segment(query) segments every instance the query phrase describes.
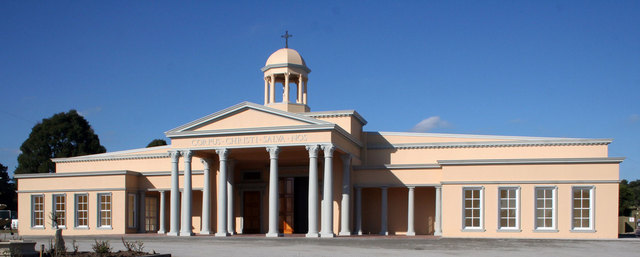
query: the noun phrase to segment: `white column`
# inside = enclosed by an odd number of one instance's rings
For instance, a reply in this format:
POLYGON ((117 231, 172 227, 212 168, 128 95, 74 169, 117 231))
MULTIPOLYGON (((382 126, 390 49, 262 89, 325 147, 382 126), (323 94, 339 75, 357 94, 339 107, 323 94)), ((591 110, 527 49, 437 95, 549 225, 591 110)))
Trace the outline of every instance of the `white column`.
POLYGON ((230 151, 226 148, 215 150, 219 157, 219 169, 220 171, 218 179, 218 190, 217 221, 217 233, 214 235, 217 237, 224 237, 228 236, 227 229, 227 216, 227 195, 227 158, 230 151))
POLYGON ((319 147, 318 145, 311 145, 305 147, 309 152, 309 176, 308 199, 308 232, 305 237, 318 237, 318 198, 319 200, 318 191, 318 174, 317 159, 319 147))
POLYGON ((408 188, 408 224, 406 236, 415 236, 414 221, 414 193, 415 187, 411 186, 409 187, 408 188))
POLYGON ((280 147, 274 146, 272 147, 267 147, 270 157, 270 165, 269 188, 269 223, 268 232, 265 237, 279 237, 278 228, 279 211, 278 196, 278 155, 280 151, 280 147))
POLYGON ((180 221, 179 223, 180 215, 180 208, 179 203, 180 199, 179 182, 179 178, 178 163, 181 152, 175 151, 170 152, 172 166, 171 177, 170 205, 170 232, 166 235, 173 236, 178 236, 180 229, 180 221))
POLYGON ((305 81, 304 82, 303 98, 303 104, 305 104, 306 106, 307 102, 307 83, 309 82, 305 81))
POLYGON ((158 234, 162 234, 166 233, 165 224, 165 211, 166 213, 165 206, 165 191, 163 190, 158 192, 160 193, 159 219, 159 227, 158 234))
POLYGON ((362 195, 362 188, 360 187, 356 187, 356 201, 355 205, 356 211, 356 231, 358 235, 362 235, 362 199, 361 201, 362 195))
POLYGON ((335 235, 333 232, 333 165, 332 156, 335 149, 335 145, 323 145, 324 155, 325 160, 324 163, 324 182, 322 214, 321 237, 334 237, 335 235))
POLYGON ((275 80, 275 76, 273 73, 270 77, 269 102, 270 103, 275 103, 275 86, 276 82, 275 80))
POLYGON ((296 103, 303 103, 303 98, 302 100, 303 94, 302 95, 303 89, 303 78, 301 73, 299 76, 299 77, 297 85, 297 96, 296 103))
POLYGON ((350 199, 351 189, 350 182, 351 160, 352 156, 349 154, 342 154, 343 166, 342 191, 341 207, 340 210, 341 218, 341 222, 340 220, 341 227, 339 235, 343 236, 347 236, 351 235, 350 226, 350 199))
POLYGON ((139 197, 137 198, 139 199, 138 204, 138 232, 142 233, 146 233, 145 212, 145 197, 146 191, 143 190, 138 192, 139 197))
POLYGON ((202 227, 200 233, 204 235, 211 234, 211 227, 210 223, 211 215, 211 188, 210 167, 211 167, 209 159, 201 159, 202 163, 204 167, 204 174, 202 204, 202 227))
POLYGON ((283 98, 283 103, 289 103, 289 92, 290 94, 289 79, 290 74, 291 73, 287 72, 283 75, 285 75, 284 89, 283 98))
POLYGON ((442 236, 441 221, 441 200, 442 202, 441 186, 437 186, 435 187, 436 193, 436 204, 435 209, 434 236, 442 236))
POLYGON ((182 223, 181 227, 180 236, 191 236, 194 234, 192 230, 192 179, 191 164, 193 153, 190 149, 182 152, 184 159, 184 185, 183 194, 182 201, 183 199, 182 223))
POLYGON ((268 78, 266 77, 264 77, 264 82, 265 80, 264 87, 265 85, 264 92, 264 104, 267 105, 269 100, 269 87, 268 78))
POLYGON ((387 224, 388 218, 388 188, 386 187, 382 187, 381 190, 381 198, 382 196, 381 205, 381 217, 380 234, 383 235, 388 235, 388 229, 387 224))
POLYGON ((234 201, 234 191, 233 186, 234 178, 235 160, 230 160, 228 164, 227 179, 227 232, 231 235, 235 235, 235 230, 234 201))

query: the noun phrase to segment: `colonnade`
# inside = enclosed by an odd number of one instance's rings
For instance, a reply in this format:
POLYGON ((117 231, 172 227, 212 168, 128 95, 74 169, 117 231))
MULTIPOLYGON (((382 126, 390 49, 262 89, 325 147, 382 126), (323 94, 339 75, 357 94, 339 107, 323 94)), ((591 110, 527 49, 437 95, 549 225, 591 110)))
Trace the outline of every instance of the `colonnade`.
MULTIPOLYGON (((407 200, 408 198, 407 223, 407 236, 415 236, 415 186, 408 186, 408 193, 407 200)), ((388 186, 381 186, 381 196, 380 235, 388 235, 388 186)), ((435 210, 434 233, 435 236, 442 236, 441 219, 441 186, 435 186, 435 210)), ((359 236, 363 234, 362 227, 362 191, 363 187, 359 186, 356 186, 356 191, 355 210, 356 208, 355 227, 356 232, 359 236)))
MULTIPOLYGON (((297 90, 296 103, 301 104, 307 104, 307 84, 308 80, 304 76, 300 74, 296 74, 289 72, 284 72, 286 73, 278 74, 284 76, 284 80, 282 81, 284 86, 283 99, 282 103, 289 103, 290 87, 290 82, 295 82, 297 86, 297 90), (297 78, 297 81, 294 81, 290 78, 297 78)), ((265 83, 265 94, 264 103, 265 105, 277 102, 275 101, 275 87, 277 80, 277 74, 271 74, 271 75, 264 77, 265 83)))

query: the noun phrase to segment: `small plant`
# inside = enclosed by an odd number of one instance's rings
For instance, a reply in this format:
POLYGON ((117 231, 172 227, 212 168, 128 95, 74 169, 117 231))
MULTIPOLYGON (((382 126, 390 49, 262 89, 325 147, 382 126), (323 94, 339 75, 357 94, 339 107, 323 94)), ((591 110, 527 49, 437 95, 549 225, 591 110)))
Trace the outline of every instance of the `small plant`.
POLYGON ((127 241, 123 238, 125 237, 121 237, 122 242, 127 251, 138 252, 143 252, 144 250, 144 244, 143 242, 138 240, 134 241, 127 241))
POLYGON ((95 240, 95 244, 92 245, 92 250, 100 256, 103 256, 108 254, 112 252, 111 251, 112 249, 108 240, 102 241, 103 240, 99 241, 96 238, 95 240))
POLYGON ((74 252, 75 253, 77 254, 79 250, 79 245, 75 239, 73 239, 72 244, 72 245, 74 252))

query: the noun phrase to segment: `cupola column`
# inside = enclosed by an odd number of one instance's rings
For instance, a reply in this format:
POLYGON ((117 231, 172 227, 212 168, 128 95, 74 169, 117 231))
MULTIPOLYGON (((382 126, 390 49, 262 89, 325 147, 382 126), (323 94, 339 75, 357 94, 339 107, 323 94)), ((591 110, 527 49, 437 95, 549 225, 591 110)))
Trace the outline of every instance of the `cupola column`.
POLYGON ((289 103, 290 102, 289 97, 290 90, 289 83, 290 82, 289 77, 291 73, 289 72, 285 72, 287 73, 284 73, 285 78, 284 82, 284 86, 283 101, 281 102, 285 103, 289 103))
POLYGON ((302 100, 304 105, 307 105, 307 86, 308 80, 305 80, 303 81, 304 83, 303 96, 303 100, 302 100))
POLYGON ((303 93, 302 95, 303 83, 303 76, 301 75, 299 75, 297 86, 297 94, 296 103, 300 104, 300 103, 304 102, 302 100, 303 93))
POLYGON ((271 103, 275 103, 275 76, 273 73, 270 77, 270 81, 269 98, 269 102, 271 103))
POLYGON ((268 77, 264 77, 265 84, 264 85, 264 103, 265 105, 269 104, 269 84, 268 77))

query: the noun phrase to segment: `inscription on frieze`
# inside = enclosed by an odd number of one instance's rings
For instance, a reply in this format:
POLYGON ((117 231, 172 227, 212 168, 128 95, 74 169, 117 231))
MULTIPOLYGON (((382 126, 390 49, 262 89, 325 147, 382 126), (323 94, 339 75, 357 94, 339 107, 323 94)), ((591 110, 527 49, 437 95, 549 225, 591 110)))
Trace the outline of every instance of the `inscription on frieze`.
POLYGON ((252 136, 246 136, 224 137, 217 138, 197 139, 193 139, 191 142, 192 146, 199 146, 201 147, 226 145, 224 146, 233 145, 251 145, 274 144, 281 144, 290 143, 307 142, 307 135, 303 134, 295 134, 291 135, 274 135, 252 136))

